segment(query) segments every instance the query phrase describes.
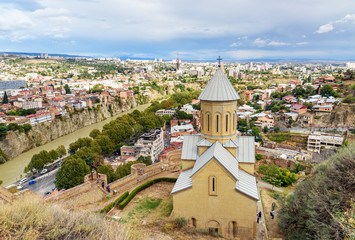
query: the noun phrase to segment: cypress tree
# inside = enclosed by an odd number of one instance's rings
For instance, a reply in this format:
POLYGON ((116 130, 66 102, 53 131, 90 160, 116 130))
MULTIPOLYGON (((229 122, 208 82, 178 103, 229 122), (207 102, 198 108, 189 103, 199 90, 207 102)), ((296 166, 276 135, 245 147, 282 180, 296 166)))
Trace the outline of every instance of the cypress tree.
POLYGON ((7 94, 7 92, 5 91, 3 99, 2 104, 7 104, 9 102, 7 94))

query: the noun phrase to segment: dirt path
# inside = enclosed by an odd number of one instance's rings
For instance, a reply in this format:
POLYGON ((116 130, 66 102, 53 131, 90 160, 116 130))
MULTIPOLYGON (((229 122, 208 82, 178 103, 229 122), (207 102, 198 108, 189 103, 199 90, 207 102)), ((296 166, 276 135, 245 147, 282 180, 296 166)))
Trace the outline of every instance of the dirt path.
POLYGON ((278 224, 277 211, 278 211, 277 200, 276 200, 269 195, 269 194, 273 192, 271 190, 261 189, 261 197, 263 205, 264 215, 264 219, 267 227, 268 235, 269 239, 284 239, 284 238, 280 231, 278 224), (272 204, 275 203, 276 205, 274 218, 273 220, 270 214, 272 210, 272 204))

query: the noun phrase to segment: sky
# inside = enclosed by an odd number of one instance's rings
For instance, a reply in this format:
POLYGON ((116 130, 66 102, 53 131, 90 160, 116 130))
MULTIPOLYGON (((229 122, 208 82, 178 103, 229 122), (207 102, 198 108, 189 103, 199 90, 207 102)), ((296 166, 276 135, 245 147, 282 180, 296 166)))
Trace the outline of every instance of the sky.
POLYGON ((88 56, 176 59, 178 53, 181 60, 213 60, 220 56, 225 60, 244 60, 253 59, 326 60, 355 61, 355 0, 191 0, 29 0, 0 0, 0 51, 9 52, 35 52, 72 54, 88 56))

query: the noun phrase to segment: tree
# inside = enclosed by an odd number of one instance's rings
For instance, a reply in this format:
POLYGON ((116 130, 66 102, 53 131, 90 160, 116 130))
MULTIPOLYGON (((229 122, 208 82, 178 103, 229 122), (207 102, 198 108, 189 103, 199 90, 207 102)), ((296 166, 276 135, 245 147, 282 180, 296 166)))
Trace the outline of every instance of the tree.
POLYGON ((66 149, 64 146, 65 145, 61 145, 57 147, 56 151, 57 151, 60 158, 66 155, 67 154, 66 149))
POLYGON ((97 142, 101 149, 103 154, 111 154, 113 152, 114 146, 114 145, 110 138, 106 135, 100 135, 93 141, 96 142, 97 142))
POLYGON ((2 185, 3 181, 1 179, 0 181, 0 185, 2 185))
POLYGON ((70 88, 68 84, 67 85, 66 83, 64 87, 66 94, 71 94, 71 92, 70 88))
POLYGON ((8 99, 7 93, 5 90, 3 99, 2 104, 8 104, 9 100, 8 99))
POLYGON ((267 126, 265 126, 263 130, 265 134, 266 133, 269 131, 269 130, 267 126))
POLYGON ((334 90, 332 86, 330 85, 323 85, 320 91, 321 95, 324 96, 336 96, 337 94, 334 90))
POLYGON ((355 145, 353 144, 340 150, 327 161, 326 161, 315 170, 310 177, 296 185, 294 191, 285 198, 280 201, 281 207, 278 213, 279 225, 285 236, 289 239, 354 239, 352 238, 346 238, 346 234, 355 230, 347 227, 339 221, 337 217, 348 210, 350 210, 353 203, 355 180, 355 145))
POLYGON ((55 184, 58 189, 68 189, 83 183, 84 181, 84 176, 90 173, 90 167, 81 159, 75 156, 69 156, 63 163, 61 167, 56 174, 56 177, 55 184))
POLYGON ((9 124, 8 125, 8 130, 13 131, 17 130, 19 127, 17 123, 11 123, 9 124))
POLYGON ((275 133, 279 132, 280 129, 277 125, 274 129, 274 132, 277 132, 275 133))
POLYGON ((6 135, 8 130, 6 125, 4 123, 0 123, 0 140, 2 140, 5 135, 6 135))
POLYGON ((90 132, 89 136, 93 138, 94 139, 101 133, 100 130, 96 129, 94 129, 90 132))
POLYGON ((102 165, 98 167, 98 172, 102 174, 105 174, 107 177, 107 182, 110 183, 116 180, 115 177, 114 169, 113 169, 111 165, 102 165))
POLYGON ((49 155, 50 155, 52 161, 56 161, 54 160, 58 159, 59 155, 57 151, 53 149, 49 151, 49 155))

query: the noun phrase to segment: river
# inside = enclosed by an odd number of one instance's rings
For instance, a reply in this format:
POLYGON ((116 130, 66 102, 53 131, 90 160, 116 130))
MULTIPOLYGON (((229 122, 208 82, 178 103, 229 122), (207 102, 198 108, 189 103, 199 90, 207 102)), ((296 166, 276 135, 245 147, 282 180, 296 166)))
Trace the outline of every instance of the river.
POLYGON ((70 143, 74 142, 79 138, 88 137, 90 133, 93 129, 97 129, 101 130, 105 124, 118 117, 131 112, 137 109, 141 111, 147 108, 150 104, 139 105, 135 108, 129 110, 121 113, 113 117, 109 118, 105 120, 77 130, 74 132, 66 135, 62 137, 56 139, 46 144, 23 153, 16 157, 3 164, 0 164, 0 180, 4 180, 2 186, 7 186, 13 183, 24 175, 23 171, 30 161, 33 155, 38 153, 43 150, 50 150, 55 149, 60 145, 64 145, 68 149, 70 143))

